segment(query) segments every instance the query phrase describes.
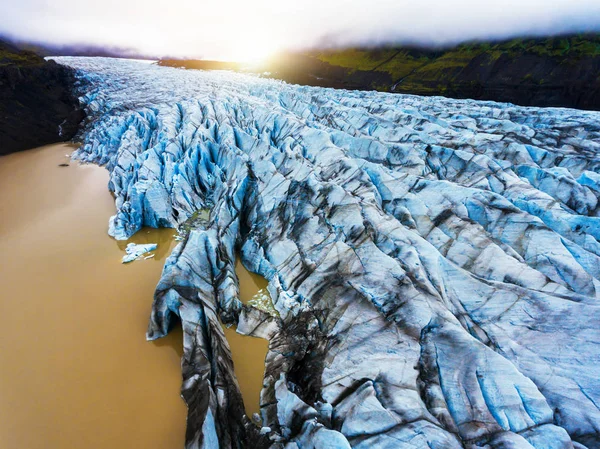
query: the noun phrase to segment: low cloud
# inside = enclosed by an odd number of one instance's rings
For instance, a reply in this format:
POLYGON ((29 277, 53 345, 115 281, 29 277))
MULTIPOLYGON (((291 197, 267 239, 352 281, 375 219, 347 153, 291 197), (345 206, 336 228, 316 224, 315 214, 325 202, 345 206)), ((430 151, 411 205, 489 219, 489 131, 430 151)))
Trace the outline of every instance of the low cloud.
POLYGON ((21 0, 1 2, 0 7, 0 32, 17 38, 59 44, 90 44, 132 48, 148 54, 233 59, 263 55, 279 49, 296 49, 321 46, 373 45, 395 43, 405 43, 441 46, 474 39, 499 39, 522 35, 543 35, 579 32, 600 31, 600 2, 596 0, 502 0, 490 2, 482 0, 352 0, 306 0, 302 2, 222 0, 217 2, 206 2, 195 0, 108 0, 92 3, 79 0, 21 0))

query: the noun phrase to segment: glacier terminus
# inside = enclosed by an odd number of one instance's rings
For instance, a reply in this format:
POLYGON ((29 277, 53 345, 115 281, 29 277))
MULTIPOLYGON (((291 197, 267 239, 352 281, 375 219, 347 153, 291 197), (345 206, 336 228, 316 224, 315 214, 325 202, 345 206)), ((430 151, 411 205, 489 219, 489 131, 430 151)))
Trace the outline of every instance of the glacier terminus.
POLYGON ((357 449, 571 449, 600 449, 600 113, 565 109, 520 108, 509 104, 296 86, 241 73, 173 69, 134 61, 99 58, 60 57, 56 60, 78 70, 81 100, 89 116, 75 158, 107 167, 118 213, 109 222, 109 234, 125 240, 144 226, 188 229, 166 262, 154 299, 146 338, 159 339, 179 320, 183 328, 182 395, 188 407, 186 448, 357 449), (261 402, 261 427, 247 418, 222 324, 235 324, 239 333, 269 340, 261 402), (274 312, 241 303, 234 266, 238 256, 246 268, 266 278, 274 312))

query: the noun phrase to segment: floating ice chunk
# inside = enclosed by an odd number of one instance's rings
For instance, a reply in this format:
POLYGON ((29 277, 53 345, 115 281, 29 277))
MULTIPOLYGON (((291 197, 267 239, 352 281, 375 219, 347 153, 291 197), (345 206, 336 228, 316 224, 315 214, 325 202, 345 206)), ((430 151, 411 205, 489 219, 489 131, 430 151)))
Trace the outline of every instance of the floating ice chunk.
MULTIPOLYGON (((158 245, 153 243, 149 244, 141 244, 129 243, 126 248, 127 255, 123 256, 122 263, 128 263, 133 261, 137 259, 141 256, 151 251, 156 250, 158 245)), ((154 255, 146 257, 146 259, 151 257, 154 255)))

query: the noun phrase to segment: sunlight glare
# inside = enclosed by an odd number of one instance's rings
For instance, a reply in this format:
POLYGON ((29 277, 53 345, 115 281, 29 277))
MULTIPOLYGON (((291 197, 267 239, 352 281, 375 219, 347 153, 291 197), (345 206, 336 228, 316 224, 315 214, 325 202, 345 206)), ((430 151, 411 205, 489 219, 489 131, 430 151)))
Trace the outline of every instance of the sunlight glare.
POLYGON ((230 54, 222 55, 222 59, 226 59, 234 62, 251 63, 255 64, 264 62, 280 50, 277 45, 277 43, 270 40, 264 36, 253 36, 249 33, 241 36, 237 43, 234 44, 230 54))

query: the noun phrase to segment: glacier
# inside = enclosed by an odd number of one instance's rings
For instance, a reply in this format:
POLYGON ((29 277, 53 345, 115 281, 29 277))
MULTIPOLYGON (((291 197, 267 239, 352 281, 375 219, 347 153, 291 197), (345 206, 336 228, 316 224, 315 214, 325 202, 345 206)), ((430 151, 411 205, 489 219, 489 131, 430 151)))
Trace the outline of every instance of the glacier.
POLYGON ((155 294, 147 336, 151 340, 164 336, 179 320, 183 328, 182 395, 188 407, 186 448, 384 449, 411 448, 451 449, 456 448, 600 448, 600 113, 563 109, 523 108, 508 104, 296 86, 241 73, 189 71, 124 60, 65 57, 56 60, 77 70, 88 119, 75 159, 107 166, 118 213, 109 222, 109 234, 124 240, 144 226, 187 229, 166 263, 155 294), (229 348, 220 323, 235 324, 239 333, 269 339, 261 401, 262 429, 246 418, 229 348), (234 265, 238 256, 246 268, 266 278, 275 314, 240 302, 234 265))

